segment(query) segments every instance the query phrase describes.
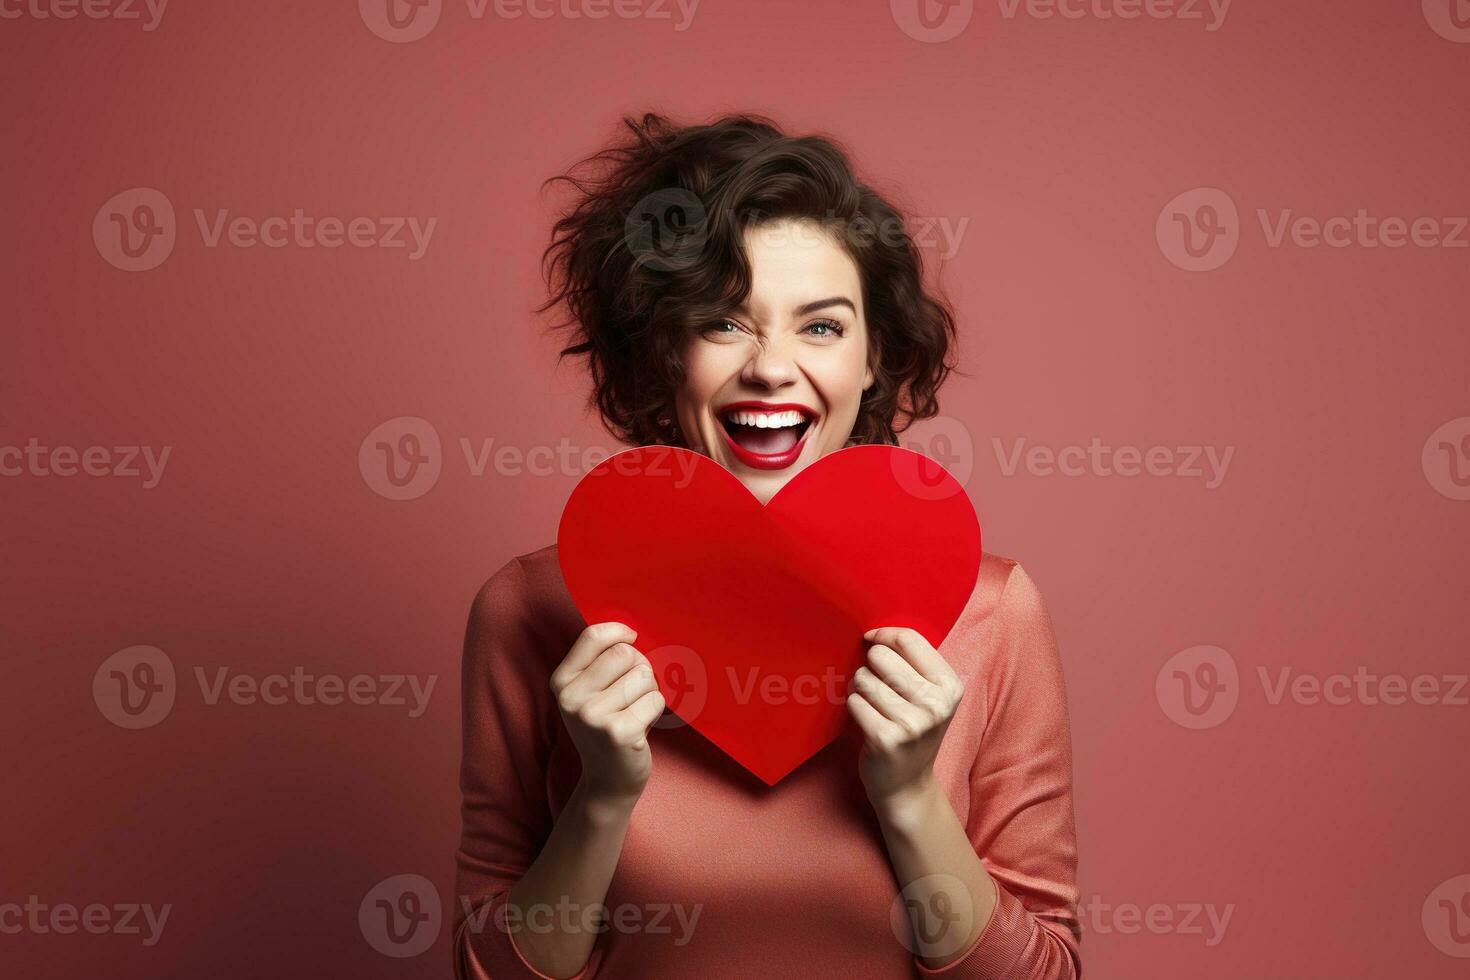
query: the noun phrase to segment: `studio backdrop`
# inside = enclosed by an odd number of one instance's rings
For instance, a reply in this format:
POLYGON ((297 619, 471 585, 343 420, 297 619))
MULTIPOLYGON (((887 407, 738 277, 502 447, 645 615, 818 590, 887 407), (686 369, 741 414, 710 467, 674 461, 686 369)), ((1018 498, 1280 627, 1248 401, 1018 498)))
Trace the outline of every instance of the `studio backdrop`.
POLYGON ((836 140, 905 210, 929 274, 958 312, 960 372, 941 391, 940 414, 905 431, 901 444, 941 460, 975 502, 989 551, 1019 559, 1046 597, 1062 653, 1074 746, 1081 940, 1086 976, 1103 978, 1454 978, 1470 963, 1466 587, 1470 564, 1470 196, 1466 192, 1470 9, 1462 0, 863 0, 565 0, 260 2, 0 0, 3 352, 0 364, 0 774, 0 975, 15 977, 449 976, 459 804, 461 650, 472 599, 507 560, 552 543, 568 493, 617 443, 587 410, 588 380, 553 328, 540 261, 564 192, 542 184, 618 134, 622 118, 653 110, 688 124, 748 111, 836 140))

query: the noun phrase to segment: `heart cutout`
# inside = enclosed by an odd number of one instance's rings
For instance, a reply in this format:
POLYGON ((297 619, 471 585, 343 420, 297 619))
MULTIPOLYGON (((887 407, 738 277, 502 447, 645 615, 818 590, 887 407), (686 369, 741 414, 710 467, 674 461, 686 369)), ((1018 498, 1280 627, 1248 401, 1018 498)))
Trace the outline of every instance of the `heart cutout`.
POLYGON ((975 587, 981 555, 980 527, 967 493, 944 468, 926 456, 893 446, 864 445, 829 453, 795 475, 765 507, 719 463, 687 449, 659 446, 629 449, 605 459, 581 480, 566 503, 558 531, 558 557, 568 591, 586 622, 621 621, 639 633, 636 645, 651 661, 670 710, 768 785, 775 784, 839 735, 847 719, 847 683, 867 656, 863 632, 878 626, 909 626, 938 647, 948 634, 975 587))

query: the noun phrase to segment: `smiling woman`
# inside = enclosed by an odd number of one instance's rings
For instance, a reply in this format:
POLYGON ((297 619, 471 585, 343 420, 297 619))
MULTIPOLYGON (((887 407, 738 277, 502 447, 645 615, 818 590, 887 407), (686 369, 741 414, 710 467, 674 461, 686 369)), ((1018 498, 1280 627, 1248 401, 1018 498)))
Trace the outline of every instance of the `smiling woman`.
MULTIPOLYGON (((463 836, 459 853, 454 964, 460 977, 822 976, 1071 979, 1081 976, 1069 735, 1060 661, 1045 606, 1017 563, 985 554, 958 623, 936 650, 911 624, 889 623, 851 640, 867 659, 834 695, 852 736, 831 743, 773 786, 757 784, 667 706, 649 659, 628 624, 581 620, 552 547, 512 560, 485 584, 471 611, 464 658, 463 836), (689 925, 678 937, 649 925, 653 908, 689 925)), ((595 405, 610 431, 631 444, 680 446, 718 462, 764 504, 805 467, 852 444, 892 444, 911 421, 937 413, 937 391, 953 367, 954 316, 924 284, 919 253, 896 209, 855 177, 845 154, 830 139, 788 136, 768 120, 743 115, 685 128, 650 115, 625 121, 629 136, 558 177, 575 192, 545 254, 551 308, 564 308, 572 336, 562 355, 586 357, 595 405)))

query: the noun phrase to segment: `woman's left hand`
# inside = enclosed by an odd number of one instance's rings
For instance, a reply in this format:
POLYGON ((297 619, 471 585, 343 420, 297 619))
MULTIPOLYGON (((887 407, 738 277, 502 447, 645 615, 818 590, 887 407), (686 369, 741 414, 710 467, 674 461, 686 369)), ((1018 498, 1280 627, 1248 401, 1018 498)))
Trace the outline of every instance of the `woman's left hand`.
POLYGON ((855 673, 846 705, 865 735, 865 745, 860 757, 860 773, 870 801, 877 807, 889 806, 905 796, 926 789, 941 741, 964 693, 964 684, 945 659, 915 630, 899 627, 882 627, 863 634, 870 643, 866 664, 855 673))

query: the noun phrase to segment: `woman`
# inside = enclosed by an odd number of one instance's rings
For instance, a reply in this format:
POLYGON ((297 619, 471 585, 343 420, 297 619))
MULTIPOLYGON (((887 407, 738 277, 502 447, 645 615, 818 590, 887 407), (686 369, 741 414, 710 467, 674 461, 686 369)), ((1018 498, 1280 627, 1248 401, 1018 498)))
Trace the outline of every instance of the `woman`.
MULTIPOLYGON (((554 546, 512 560, 485 584, 471 611, 464 658, 463 837, 459 853, 454 955, 460 977, 836 977, 1079 978, 1070 741, 1062 671, 1050 623, 1037 589, 1015 561, 985 554, 967 607, 938 651, 900 622, 867 634, 868 657, 845 696, 853 737, 834 742, 772 788, 760 783, 668 712, 636 635, 623 623, 584 624, 565 589, 554 546)), ((654 115, 626 120, 631 138, 588 159, 567 178, 578 198, 558 223, 546 258, 553 299, 568 310, 575 341, 562 353, 586 356, 601 417, 627 443, 687 446, 721 463, 764 502, 813 461, 853 443, 892 442, 908 422, 937 412, 936 392, 949 370, 954 324, 947 307, 924 290, 918 254, 893 207, 854 178, 844 153, 823 138, 790 138, 765 119, 742 116, 684 129, 654 115)))

